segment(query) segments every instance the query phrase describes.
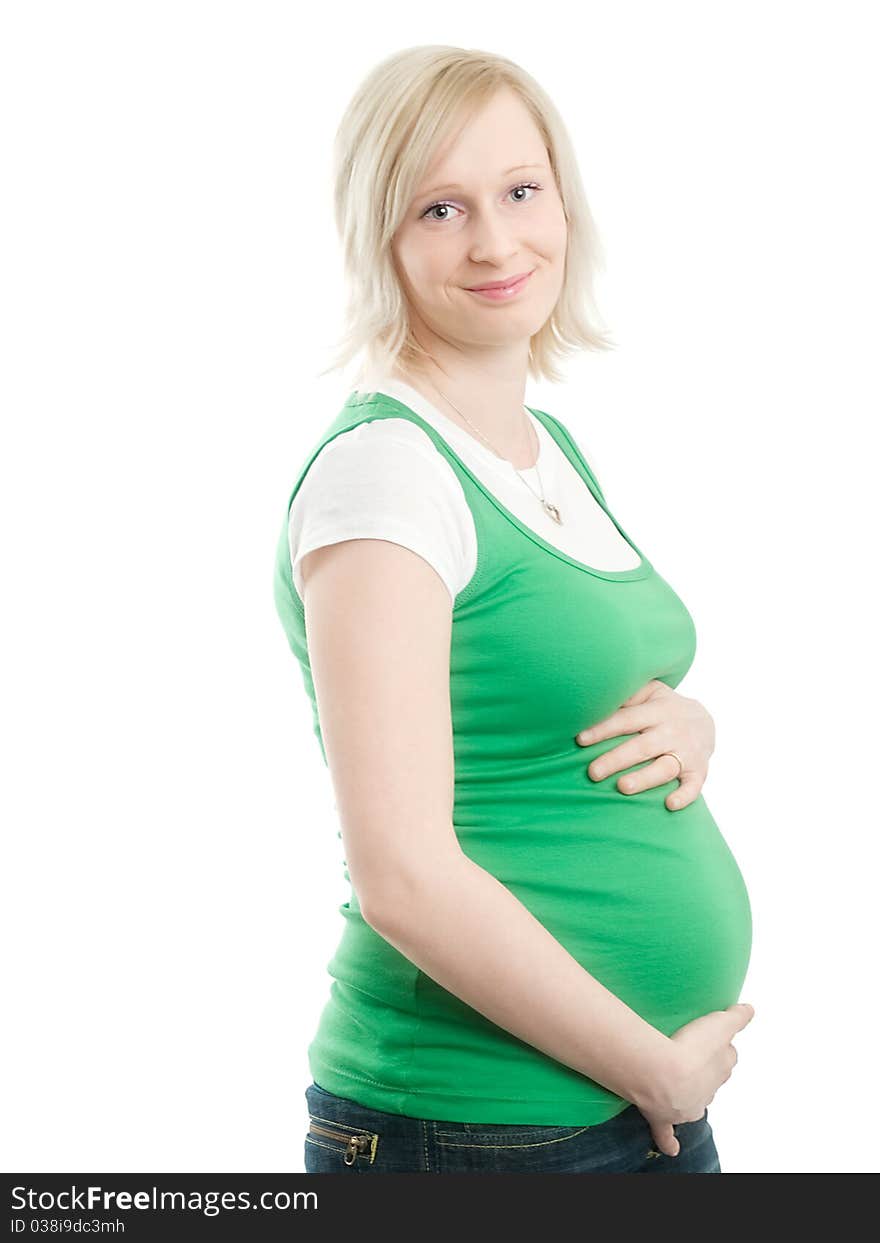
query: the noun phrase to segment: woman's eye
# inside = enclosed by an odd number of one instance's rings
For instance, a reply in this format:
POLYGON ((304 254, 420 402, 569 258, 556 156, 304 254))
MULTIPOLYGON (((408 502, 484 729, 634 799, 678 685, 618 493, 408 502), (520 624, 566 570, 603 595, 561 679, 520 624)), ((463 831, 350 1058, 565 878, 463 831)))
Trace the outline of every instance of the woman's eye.
MULTIPOLYGON (((453 204, 445 201, 441 201, 433 204, 426 209, 422 214, 422 218, 430 217, 430 213, 436 211, 441 208, 457 210, 453 204)), ((523 183, 511 188, 510 195, 520 190, 525 190, 540 191, 541 187, 535 183, 523 183)), ((450 217, 435 217, 432 218, 438 222, 442 222, 450 217)), ((525 198, 521 198, 514 201, 517 202, 527 202, 531 199, 525 198)))

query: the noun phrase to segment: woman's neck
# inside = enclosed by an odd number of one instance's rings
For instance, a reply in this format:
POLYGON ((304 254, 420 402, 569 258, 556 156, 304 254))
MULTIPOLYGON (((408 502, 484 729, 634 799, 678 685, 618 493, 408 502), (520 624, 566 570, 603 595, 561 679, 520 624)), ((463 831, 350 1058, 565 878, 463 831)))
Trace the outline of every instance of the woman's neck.
POLYGON ((392 378, 409 386, 438 408, 452 421, 490 450, 511 463, 518 470, 532 469, 539 455, 539 446, 536 435, 523 405, 510 414, 502 415, 491 397, 468 396, 454 392, 452 386, 444 377, 439 377, 439 386, 429 377, 421 373, 409 373, 398 364, 392 371, 392 378), (475 429, 482 433, 481 438, 475 429))

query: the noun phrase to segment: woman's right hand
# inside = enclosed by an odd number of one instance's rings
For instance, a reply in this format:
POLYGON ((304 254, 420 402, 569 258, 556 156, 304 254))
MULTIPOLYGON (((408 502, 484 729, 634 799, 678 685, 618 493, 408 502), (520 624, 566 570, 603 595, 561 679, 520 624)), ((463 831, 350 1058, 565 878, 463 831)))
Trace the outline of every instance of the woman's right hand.
POLYGON ((680 1147, 673 1130, 674 1124, 700 1120, 719 1087, 729 1079, 738 1058, 731 1039, 754 1018, 754 1009, 749 1003, 735 1003, 725 1010, 713 1011, 692 1021, 679 1029, 670 1037, 673 1047, 666 1073, 656 1085, 651 1100, 635 1103, 650 1125, 654 1142, 659 1152, 677 1157, 680 1147))

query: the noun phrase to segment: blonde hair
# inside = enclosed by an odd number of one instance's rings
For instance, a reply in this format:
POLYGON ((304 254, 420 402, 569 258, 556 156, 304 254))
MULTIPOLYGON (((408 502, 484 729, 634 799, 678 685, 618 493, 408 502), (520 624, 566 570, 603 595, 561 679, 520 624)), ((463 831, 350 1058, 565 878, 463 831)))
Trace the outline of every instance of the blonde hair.
POLYGON ((564 278, 553 314, 529 342, 529 374, 555 382, 564 377, 556 362, 578 349, 613 349, 615 345, 599 321, 593 290, 594 273, 605 268, 603 254, 566 128, 552 101, 539 84, 513 61, 488 52, 441 45, 404 48, 380 62, 362 82, 349 103, 336 134, 334 148, 334 208, 348 288, 344 327, 333 363, 319 375, 344 368, 355 355, 364 354, 357 381, 374 372, 389 374, 397 361, 417 367, 424 352, 411 334, 405 296, 398 280, 391 249, 392 241, 433 155, 466 107, 476 109, 503 87, 511 88, 528 108, 544 140, 566 216, 568 231, 564 278))

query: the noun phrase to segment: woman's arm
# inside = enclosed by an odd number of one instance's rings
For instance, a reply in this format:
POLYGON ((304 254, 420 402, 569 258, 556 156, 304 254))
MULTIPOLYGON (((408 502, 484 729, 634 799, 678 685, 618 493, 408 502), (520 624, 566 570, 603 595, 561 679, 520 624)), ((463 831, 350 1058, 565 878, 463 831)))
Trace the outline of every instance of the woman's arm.
POLYGON ((640 1107, 651 1102, 674 1057, 674 1044, 589 974, 506 887, 462 852, 453 828, 454 760, 449 684, 452 598, 436 571, 412 550, 384 540, 356 539, 314 549, 302 561, 306 629, 322 737, 335 794, 349 875, 366 921, 432 979, 499 1026, 640 1107))

